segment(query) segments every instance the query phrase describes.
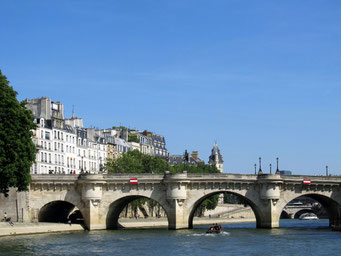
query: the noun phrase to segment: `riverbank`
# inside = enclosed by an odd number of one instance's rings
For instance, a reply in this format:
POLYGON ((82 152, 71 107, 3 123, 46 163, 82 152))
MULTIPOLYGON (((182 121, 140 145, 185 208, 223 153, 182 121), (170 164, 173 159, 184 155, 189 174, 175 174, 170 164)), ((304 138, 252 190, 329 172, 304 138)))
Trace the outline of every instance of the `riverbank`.
MULTIPOLYGON (((0 225, 0 237, 3 236, 19 235, 41 233, 65 232, 74 231, 84 231, 83 227, 78 224, 72 224, 71 226, 67 224, 57 223, 14 223, 14 226, 12 226, 8 223, 1 222, 0 225)), ((125 228, 166 228, 168 225, 168 220, 164 218, 132 219, 126 218, 127 219, 120 218, 119 223, 125 228)), ((238 218, 233 219, 221 218, 214 218, 204 217, 202 218, 194 218, 193 223, 195 225, 210 225, 214 223, 224 224, 225 223, 232 223, 253 222, 256 220, 252 218, 238 218)))
POLYGON ((16 221, 12 227, 9 223, 5 223, 3 222, 1 223, 0 224, 0 237, 3 236, 19 235, 28 234, 45 233, 58 232, 79 231, 84 230, 82 226, 78 224, 68 225, 69 224, 55 223, 16 223, 16 221))

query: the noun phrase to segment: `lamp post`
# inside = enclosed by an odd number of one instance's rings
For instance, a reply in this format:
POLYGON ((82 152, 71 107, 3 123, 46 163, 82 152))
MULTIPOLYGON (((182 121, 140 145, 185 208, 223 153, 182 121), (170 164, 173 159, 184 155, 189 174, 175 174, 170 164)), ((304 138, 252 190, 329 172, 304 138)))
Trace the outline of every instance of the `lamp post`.
POLYGON ((259 170, 258 174, 261 175, 259 174, 263 174, 261 167, 261 157, 259 157, 259 170))
POLYGON ((328 176, 328 164, 326 167, 326 176, 328 176))
POLYGON ((276 159, 277 163, 276 174, 277 174, 281 173, 279 171, 279 158, 277 157, 276 159))
POLYGON ((255 176, 257 173, 257 166, 258 165, 254 164, 255 176))
POLYGON ((268 165, 270 166, 270 174, 272 174, 272 164, 268 165))

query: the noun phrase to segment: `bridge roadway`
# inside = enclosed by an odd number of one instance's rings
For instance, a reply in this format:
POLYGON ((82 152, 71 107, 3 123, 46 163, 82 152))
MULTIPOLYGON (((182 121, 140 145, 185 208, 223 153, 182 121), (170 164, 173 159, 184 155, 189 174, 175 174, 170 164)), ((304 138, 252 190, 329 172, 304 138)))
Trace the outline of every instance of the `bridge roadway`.
POLYGON ((340 220, 341 212, 341 177, 331 176, 306 176, 269 174, 255 175, 231 174, 189 174, 185 173, 173 174, 166 172, 162 174, 116 174, 94 175, 90 174, 82 175, 32 175, 32 181, 29 191, 20 197, 19 207, 22 211, 24 221, 31 222, 64 222, 72 210, 77 206, 84 219, 86 228, 90 230, 99 229, 115 229, 120 227, 118 221, 119 215, 128 203, 138 198, 150 198, 160 203, 167 215, 169 229, 193 228, 194 213, 203 200, 215 194, 226 192, 232 193, 241 197, 250 205, 256 216, 257 228, 278 228, 280 216, 285 206, 292 200, 303 195, 316 200, 325 208, 329 215, 330 225, 340 220), (138 184, 130 184, 130 178, 138 178, 138 184), (311 185, 303 185, 303 179, 311 179, 311 185))

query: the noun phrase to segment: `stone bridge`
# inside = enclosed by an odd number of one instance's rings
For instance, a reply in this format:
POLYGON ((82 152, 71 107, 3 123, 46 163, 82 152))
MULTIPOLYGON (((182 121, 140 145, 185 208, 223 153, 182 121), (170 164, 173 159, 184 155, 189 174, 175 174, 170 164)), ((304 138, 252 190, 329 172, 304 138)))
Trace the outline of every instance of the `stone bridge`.
POLYGON ((215 194, 226 192, 240 196, 250 205, 254 212, 258 228, 278 228, 280 216, 285 206, 294 199, 303 195, 316 200, 325 208, 329 215, 330 225, 340 220, 341 212, 341 177, 329 176, 302 176, 269 174, 255 175, 229 174, 187 174, 186 172, 178 174, 171 174, 166 172, 162 174, 139 174, 69 175, 33 175, 29 191, 22 196, 19 207, 25 221, 36 221, 49 222, 62 221, 66 219, 74 207, 78 208, 83 217, 86 228, 90 230, 99 229, 115 229, 119 227, 118 219, 121 212, 128 203, 138 198, 147 198, 157 201, 167 213, 169 229, 192 228, 195 210, 205 199, 215 194), (138 178, 138 184, 130 184, 130 178, 138 178), (311 185, 303 185, 303 179, 311 179, 311 185))

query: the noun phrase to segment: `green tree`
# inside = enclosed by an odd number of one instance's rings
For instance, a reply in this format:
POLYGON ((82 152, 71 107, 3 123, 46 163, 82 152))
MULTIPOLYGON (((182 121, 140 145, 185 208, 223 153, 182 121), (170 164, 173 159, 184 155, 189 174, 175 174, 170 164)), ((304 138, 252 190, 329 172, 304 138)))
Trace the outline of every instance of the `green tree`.
POLYGON ((115 159, 110 159, 107 161, 106 168, 109 173, 163 173, 167 168, 167 162, 163 159, 158 157, 146 155, 137 150, 133 150, 123 154, 122 157, 115 159))
POLYGON ((199 217, 203 216, 205 210, 213 210, 217 207, 219 198, 219 194, 218 194, 211 196, 204 200, 196 210, 195 215, 199 217))
POLYGON ((20 191, 26 191, 31 180, 30 173, 30 168, 35 158, 35 146, 32 140, 32 131, 36 126, 33 121, 33 117, 31 111, 26 109, 24 102, 19 103, 16 98, 17 94, 9 84, 9 82, 0 69, 0 193, 7 195, 10 187, 16 187, 20 191))

